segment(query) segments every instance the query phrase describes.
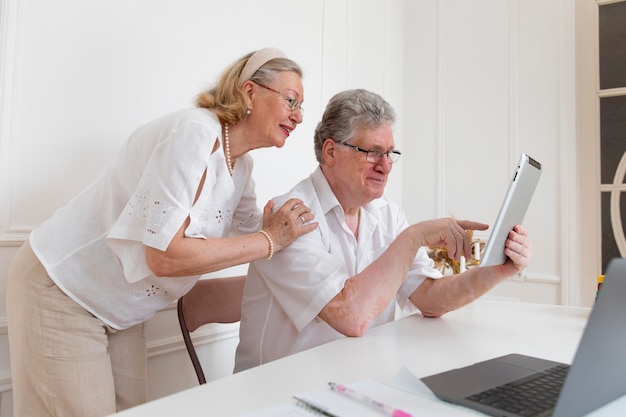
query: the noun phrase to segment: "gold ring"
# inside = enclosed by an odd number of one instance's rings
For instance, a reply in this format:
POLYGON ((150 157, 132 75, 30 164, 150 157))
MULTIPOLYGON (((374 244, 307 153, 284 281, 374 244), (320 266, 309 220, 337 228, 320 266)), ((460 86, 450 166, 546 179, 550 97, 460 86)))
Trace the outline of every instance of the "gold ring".
POLYGON ((300 219, 304 225, 305 222, 305 218, 304 220, 303 216, 300 216, 300 219))

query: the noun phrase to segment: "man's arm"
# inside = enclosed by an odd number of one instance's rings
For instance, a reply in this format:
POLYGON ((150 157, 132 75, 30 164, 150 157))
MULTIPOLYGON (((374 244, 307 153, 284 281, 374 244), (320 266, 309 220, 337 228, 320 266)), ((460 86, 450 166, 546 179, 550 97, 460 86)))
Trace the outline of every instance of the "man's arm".
POLYGON ((470 256, 471 246, 464 229, 483 230, 488 226, 481 223, 462 221, 447 218, 423 222, 412 225, 399 234, 382 255, 361 272, 347 280, 342 291, 333 298, 318 315, 337 331, 347 336, 362 336, 370 322, 386 308, 395 296, 404 281, 420 247, 434 245, 446 247, 453 258, 459 259, 461 255, 470 256))
POLYGON ((520 272, 528 266, 531 258, 532 246, 527 237, 527 230, 521 226, 517 226, 509 234, 509 238, 506 243, 505 254, 510 258, 502 265, 472 268, 463 273, 436 279, 427 278, 410 297, 411 302, 420 310, 425 317, 439 317, 446 313, 465 306, 483 295, 504 280, 520 272))

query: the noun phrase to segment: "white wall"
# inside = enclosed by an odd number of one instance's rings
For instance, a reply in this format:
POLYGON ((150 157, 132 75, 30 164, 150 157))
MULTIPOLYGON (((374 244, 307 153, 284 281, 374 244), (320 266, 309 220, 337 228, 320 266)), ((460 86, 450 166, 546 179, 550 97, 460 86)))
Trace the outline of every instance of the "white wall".
MULTIPOLYGON (((283 0, 243 1, 189 0, 184 1, 0 0, 0 417, 11 417, 11 385, 5 313, 5 283, 10 260, 29 232, 93 179, 135 127, 173 109, 191 105, 195 94, 215 79, 225 66, 248 51, 271 45, 283 49, 305 69, 305 118, 283 149, 253 151, 259 203, 286 191, 315 167, 311 135, 327 100, 335 93, 346 88, 364 87, 384 95, 399 113, 396 141, 404 156, 392 174, 388 195, 403 205, 410 220, 452 215, 493 223, 518 153, 524 150, 544 164, 545 170, 526 220, 536 249, 533 262, 524 275, 495 289, 490 296, 537 302, 579 303, 577 268, 567 262, 578 248, 576 200, 574 93, 574 4, 568 0, 420 0, 321 0, 302 2, 283 0)), ((149 322, 150 394, 153 399, 196 384, 195 378, 180 338, 174 309, 160 312, 149 322)), ((209 379, 230 374, 237 327, 208 327, 199 332, 202 358, 210 364, 209 379)))
POLYGON ((403 204, 411 220, 443 216, 453 216, 493 223, 520 153, 524 151, 544 164, 544 171, 525 220, 535 247, 533 261, 525 274, 491 292, 493 296, 545 302, 579 303, 578 282, 577 202, 574 67, 575 63, 574 2, 553 0, 505 1, 498 0, 470 2, 449 0, 436 2, 406 2, 405 33, 404 121, 405 127, 403 150, 411 154, 413 165, 403 164, 403 204), (559 286, 564 275, 568 279, 559 286))

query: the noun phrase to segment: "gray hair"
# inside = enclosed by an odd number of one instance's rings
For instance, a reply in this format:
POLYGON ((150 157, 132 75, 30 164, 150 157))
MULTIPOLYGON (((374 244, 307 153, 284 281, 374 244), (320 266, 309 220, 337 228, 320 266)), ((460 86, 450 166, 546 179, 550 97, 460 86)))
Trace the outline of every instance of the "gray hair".
POLYGON ((327 105, 321 121, 317 125, 314 136, 314 147, 316 158, 320 165, 324 163, 322 155, 322 145, 326 139, 331 138, 338 143, 347 143, 355 136, 357 131, 362 128, 378 127, 387 123, 394 125, 396 116, 393 107, 379 95, 364 89, 355 89, 341 92, 332 97, 327 105))

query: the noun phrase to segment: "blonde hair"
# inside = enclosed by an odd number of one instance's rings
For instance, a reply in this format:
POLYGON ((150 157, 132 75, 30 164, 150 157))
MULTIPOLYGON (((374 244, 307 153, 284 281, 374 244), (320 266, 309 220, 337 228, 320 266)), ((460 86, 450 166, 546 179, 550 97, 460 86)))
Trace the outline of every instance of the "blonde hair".
MULTIPOLYGON (((236 61, 223 72, 219 78, 216 85, 198 95, 196 99, 196 106, 202 108, 207 108, 214 112, 222 122, 233 124, 237 124, 245 117, 247 108, 244 94, 239 85, 239 77, 246 64, 255 51, 247 54, 236 61)), ((251 75, 250 80, 262 84, 266 84, 272 82, 280 71, 292 71, 302 77, 302 70, 299 65, 290 59, 286 58, 274 58, 266 62, 257 70, 251 75)))

